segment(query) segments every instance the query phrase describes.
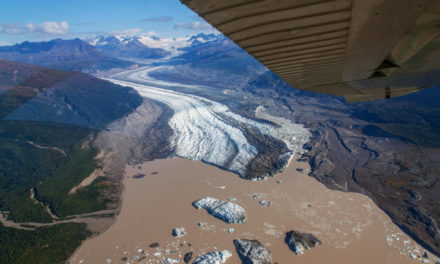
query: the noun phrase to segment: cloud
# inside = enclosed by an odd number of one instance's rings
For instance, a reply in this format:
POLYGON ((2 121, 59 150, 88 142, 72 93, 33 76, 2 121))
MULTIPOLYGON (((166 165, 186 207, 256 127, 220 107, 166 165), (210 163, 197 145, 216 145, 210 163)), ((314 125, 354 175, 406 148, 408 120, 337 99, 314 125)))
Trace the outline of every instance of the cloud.
POLYGON ((142 36, 148 36, 149 37, 158 35, 157 34, 157 32, 152 30, 147 32, 142 33, 142 36))
POLYGON ((7 34, 20 34, 20 32, 22 32, 21 26, 17 24, 2 24, 4 25, 0 25, 0 33, 7 34))
POLYGON ((158 17, 151 17, 140 20, 140 21, 145 22, 162 22, 164 23, 174 20, 174 18, 169 16, 162 16, 158 17))
POLYGON ((65 21, 57 22, 49 21, 39 24, 32 23, 22 24, 15 23, 11 24, 4 24, 0 25, 0 33, 4 34, 13 35, 27 34, 32 33, 36 33, 48 35, 63 35, 68 33, 70 28, 69 23, 65 21))
POLYGON ((129 36, 133 36, 141 32, 143 30, 140 28, 133 28, 131 29, 127 29, 119 31, 114 31, 109 34, 111 35, 116 35, 129 36))
POLYGON ((211 25, 205 22, 201 22, 197 21, 195 22, 184 22, 175 24, 174 28, 175 27, 177 29, 184 29, 198 31, 213 31, 214 29, 211 25))
POLYGON ((38 30, 42 33, 44 33, 58 35, 66 34, 69 30, 69 24, 65 21, 61 21, 63 22, 45 22, 40 25, 36 25, 37 30, 38 30))

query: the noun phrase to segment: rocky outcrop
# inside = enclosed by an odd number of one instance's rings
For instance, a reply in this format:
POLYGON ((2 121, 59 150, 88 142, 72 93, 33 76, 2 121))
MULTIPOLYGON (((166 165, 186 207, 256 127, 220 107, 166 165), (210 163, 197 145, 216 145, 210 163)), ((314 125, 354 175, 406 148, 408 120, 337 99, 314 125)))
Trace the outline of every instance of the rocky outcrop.
POLYGON ((267 200, 262 200, 258 202, 260 203, 258 204, 265 206, 271 206, 272 204, 272 202, 267 200))
POLYGON ((289 247, 296 255, 300 255, 304 253, 305 251, 310 249, 318 245, 322 244, 321 241, 312 234, 306 233, 302 233, 295 231, 291 231, 286 233, 285 242, 289 247))
POLYGON ((191 260, 193 256, 193 252, 188 252, 186 253, 185 254, 183 259, 184 261, 184 263, 189 263, 191 260))
POLYGON ((197 209, 201 208, 206 209, 208 213, 222 220, 227 223, 234 224, 240 224, 245 223, 246 219, 246 214, 244 209, 240 206, 234 203, 230 202, 223 201, 210 197, 206 197, 192 203, 193 206, 197 209))
POLYGON ((232 256, 231 252, 227 250, 225 250, 223 251, 209 252, 196 258, 193 263, 194 264, 220 264, 225 263, 228 258, 232 256))
POLYGON ((172 235, 176 237, 180 237, 188 235, 187 234, 185 230, 185 228, 181 227, 179 228, 174 228, 172 231, 172 235))
POLYGON ((164 259, 160 262, 163 264, 172 264, 179 263, 179 259, 167 258, 165 259, 164 259))
POLYGON ((271 252, 265 248, 263 244, 256 240, 238 239, 233 240, 237 252, 243 264, 271 264, 272 262, 271 256, 272 256, 271 252))
POLYGON ((132 178, 136 179, 140 179, 145 178, 146 175, 142 173, 138 173, 132 176, 134 177, 132 178))
POLYGON ((156 248, 160 246, 161 245, 157 242, 153 242, 155 243, 152 243, 148 246, 151 248, 156 248))

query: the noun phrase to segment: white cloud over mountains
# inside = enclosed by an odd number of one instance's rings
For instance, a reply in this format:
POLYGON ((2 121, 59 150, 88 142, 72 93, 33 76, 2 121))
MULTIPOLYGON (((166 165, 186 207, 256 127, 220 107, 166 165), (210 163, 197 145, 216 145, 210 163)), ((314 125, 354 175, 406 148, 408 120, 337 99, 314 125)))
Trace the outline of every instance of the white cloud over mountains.
POLYGON ((215 30, 211 25, 205 22, 195 21, 197 22, 183 22, 175 24, 175 28, 177 29, 179 28, 191 30, 196 31, 211 31, 215 30))
POLYGON ((0 24, 0 33, 4 34, 15 35, 34 33, 50 35, 63 35, 69 33, 70 26, 68 22, 64 21, 59 22, 51 21, 47 21, 49 22, 44 22, 40 24, 32 23, 21 24, 17 23, 5 24, 0 24))
POLYGON ((63 22, 45 22, 39 25, 30 23, 29 25, 31 25, 32 29, 37 31, 41 33, 60 35, 68 33, 69 29, 69 23, 65 21, 61 21, 63 22))

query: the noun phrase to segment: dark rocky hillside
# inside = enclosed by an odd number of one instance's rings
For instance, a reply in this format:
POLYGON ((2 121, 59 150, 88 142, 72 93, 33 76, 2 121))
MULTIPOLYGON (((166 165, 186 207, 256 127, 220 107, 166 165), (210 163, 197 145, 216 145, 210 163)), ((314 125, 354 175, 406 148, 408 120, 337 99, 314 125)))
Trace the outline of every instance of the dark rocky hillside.
POLYGON ((103 80, 95 78, 89 75, 77 72, 67 72, 31 66, 23 64, 0 60, 0 81, 2 85, 2 89, 7 90, 4 97, 14 93, 27 94, 21 98, 21 103, 12 106, 2 101, 0 107, 4 109, 3 114, 5 119, 14 120, 29 120, 61 123, 78 125, 96 129, 103 129, 106 124, 127 113, 139 106, 142 100, 132 88, 125 88, 103 80))

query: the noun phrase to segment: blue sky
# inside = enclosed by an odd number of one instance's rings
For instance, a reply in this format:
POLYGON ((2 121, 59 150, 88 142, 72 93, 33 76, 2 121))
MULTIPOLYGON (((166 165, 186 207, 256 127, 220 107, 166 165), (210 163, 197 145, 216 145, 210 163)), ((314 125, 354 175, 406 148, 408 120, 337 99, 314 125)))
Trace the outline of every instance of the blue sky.
POLYGON ((179 0, 0 0, 0 45, 11 44, 27 40, 32 41, 48 40, 59 37, 67 39, 77 37, 86 38, 98 35, 116 33, 128 35, 145 35, 152 34, 162 37, 178 37, 203 32, 209 32, 213 29, 185 6, 181 4, 179 0))

